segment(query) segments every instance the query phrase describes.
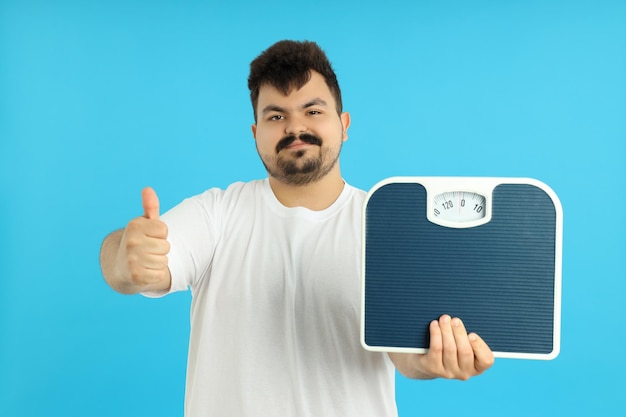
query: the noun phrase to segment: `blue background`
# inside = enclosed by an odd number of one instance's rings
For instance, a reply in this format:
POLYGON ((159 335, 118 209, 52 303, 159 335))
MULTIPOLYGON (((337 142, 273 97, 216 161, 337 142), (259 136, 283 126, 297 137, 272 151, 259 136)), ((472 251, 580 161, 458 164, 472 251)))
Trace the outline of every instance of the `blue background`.
POLYGON ((359 1, 276 2, 124 1, 0 1, 0 416, 182 416, 190 294, 182 292, 158 301, 116 294, 105 285, 99 271, 98 254, 102 237, 141 213, 140 190, 149 184, 159 192, 163 209, 207 188, 265 176, 250 131, 252 116, 246 84, 249 62, 271 43, 284 38, 316 40, 327 52, 336 68, 352 123, 342 157, 343 175, 354 185, 367 189, 386 176, 404 175, 524 176, 540 179, 557 191, 564 208, 562 351, 557 360, 547 362, 500 359, 489 373, 470 381, 411 381, 397 377, 399 415, 568 416, 619 415, 623 396, 625 320, 626 152, 626 1, 359 1))

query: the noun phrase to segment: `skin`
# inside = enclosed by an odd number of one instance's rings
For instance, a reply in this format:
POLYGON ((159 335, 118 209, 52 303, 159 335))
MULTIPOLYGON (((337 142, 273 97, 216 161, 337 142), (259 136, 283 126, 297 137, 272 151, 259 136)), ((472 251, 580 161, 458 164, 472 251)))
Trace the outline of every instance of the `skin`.
MULTIPOLYGON (((287 207, 301 206, 314 210, 322 210, 330 206, 342 192, 344 185, 339 166, 339 156, 343 142, 347 140, 347 131, 350 125, 350 115, 346 113, 337 114, 334 98, 320 73, 312 72, 311 79, 301 89, 293 89, 286 95, 269 85, 261 86, 257 108, 258 121, 251 126, 258 153, 269 172, 269 183, 278 200, 287 207), (321 144, 313 144, 297 139, 289 146, 277 150, 278 143, 288 135, 299 135, 303 133, 311 134, 321 139, 321 144), (317 161, 318 167, 313 173, 297 173, 308 161, 317 161), (285 166, 290 166, 296 173, 290 176, 285 173, 285 166)), ((148 291, 167 291, 171 285, 171 276, 167 263, 168 244, 167 239, 167 226, 159 219, 159 200, 153 189, 147 188, 142 191, 143 215, 130 221, 125 228, 114 232, 105 238, 101 251, 101 264, 104 277, 111 287, 119 292, 129 294, 148 291)), ((400 373, 409 378, 422 379, 443 378, 465 380, 482 373, 494 364, 493 353, 485 342, 475 333, 468 333, 460 319, 443 315, 430 324, 430 347, 426 354, 389 353, 388 355, 400 373)))
POLYGON ((488 345, 475 333, 467 333, 462 321, 458 318, 452 318, 448 315, 442 315, 439 319, 431 322, 430 327, 430 344, 429 351, 425 354, 388 353, 390 358, 400 373, 409 378, 416 379, 431 379, 440 377, 450 379, 467 380, 472 377, 481 374, 494 364, 494 356, 488 345))
POLYGON ((275 195, 282 204, 288 207, 302 206, 314 210, 322 210, 330 206, 343 190, 344 182, 341 176, 338 158, 342 145, 348 138, 347 133, 350 123, 350 113, 337 113, 334 99, 323 77, 318 72, 313 72, 308 83, 298 90, 292 89, 287 96, 270 85, 265 85, 260 88, 257 110, 258 120, 252 127, 252 133, 255 140, 258 153, 269 172, 269 183, 275 195), (328 167, 328 171, 324 176, 306 184, 295 184, 270 173, 281 170, 277 167, 280 159, 290 161, 301 168, 305 160, 322 158, 322 170, 328 167), (289 147, 276 152, 276 145, 287 135, 298 135, 302 133, 311 133, 322 140, 322 146, 310 144, 297 140, 289 147))
POLYGON ((131 220, 124 229, 115 231, 106 237, 101 248, 100 259, 103 276, 108 284, 115 290, 124 294, 132 294, 149 291, 168 291, 171 285, 171 277, 167 257, 170 247, 167 237, 167 226, 159 218, 159 201, 156 193, 151 188, 147 188, 142 191, 142 204, 144 211, 143 215, 131 220))

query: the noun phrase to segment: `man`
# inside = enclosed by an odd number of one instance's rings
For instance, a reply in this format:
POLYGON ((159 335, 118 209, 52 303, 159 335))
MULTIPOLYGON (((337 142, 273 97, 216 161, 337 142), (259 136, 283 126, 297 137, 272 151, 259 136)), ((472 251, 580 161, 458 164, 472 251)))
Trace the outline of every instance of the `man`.
POLYGON ((158 296, 192 287, 191 328, 185 409, 188 416, 397 416, 394 395, 394 366, 406 377, 424 379, 440 377, 462 379, 477 375, 493 365, 493 353, 478 335, 467 333, 461 320, 444 315, 430 324, 430 351, 425 355, 375 353, 364 350, 359 343, 361 214, 365 193, 343 182, 338 159, 350 125, 350 115, 342 111, 341 94, 334 72, 323 51, 313 42, 281 41, 270 47, 252 62, 248 81, 255 120, 252 130, 258 152, 268 173, 268 179, 230 185, 226 190, 213 189, 184 201, 160 218, 157 194, 149 187, 142 192, 144 215, 130 221, 125 229, 111 233, 104 241, 101 253, 103 275, 112 288, 120 292, 158 296))

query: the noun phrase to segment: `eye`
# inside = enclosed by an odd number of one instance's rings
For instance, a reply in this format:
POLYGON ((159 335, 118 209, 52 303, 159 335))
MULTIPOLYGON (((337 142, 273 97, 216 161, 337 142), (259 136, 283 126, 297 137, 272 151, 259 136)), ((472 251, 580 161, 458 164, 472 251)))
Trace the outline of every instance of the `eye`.
POLYGON ((268 120, 273 121, 279 120, 283 120, 285 116, 277 114, 269 117, 268 120))
POLYGON ((318 110, 311 110, 307 113, 310 115, 318 115, 322 114, 322 112, 318 110))

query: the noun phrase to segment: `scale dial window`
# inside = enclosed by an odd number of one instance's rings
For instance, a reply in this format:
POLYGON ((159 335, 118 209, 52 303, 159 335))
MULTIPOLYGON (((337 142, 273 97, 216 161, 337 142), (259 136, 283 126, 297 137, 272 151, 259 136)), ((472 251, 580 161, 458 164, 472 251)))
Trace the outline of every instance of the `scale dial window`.
POLYGON ((459 223, 476 221, 482 219, 486 216, 486 197, 478 193, 461 191, 452 191, 439 194, 434 197, 433 203, 432 216, 436 219, 459 223))

